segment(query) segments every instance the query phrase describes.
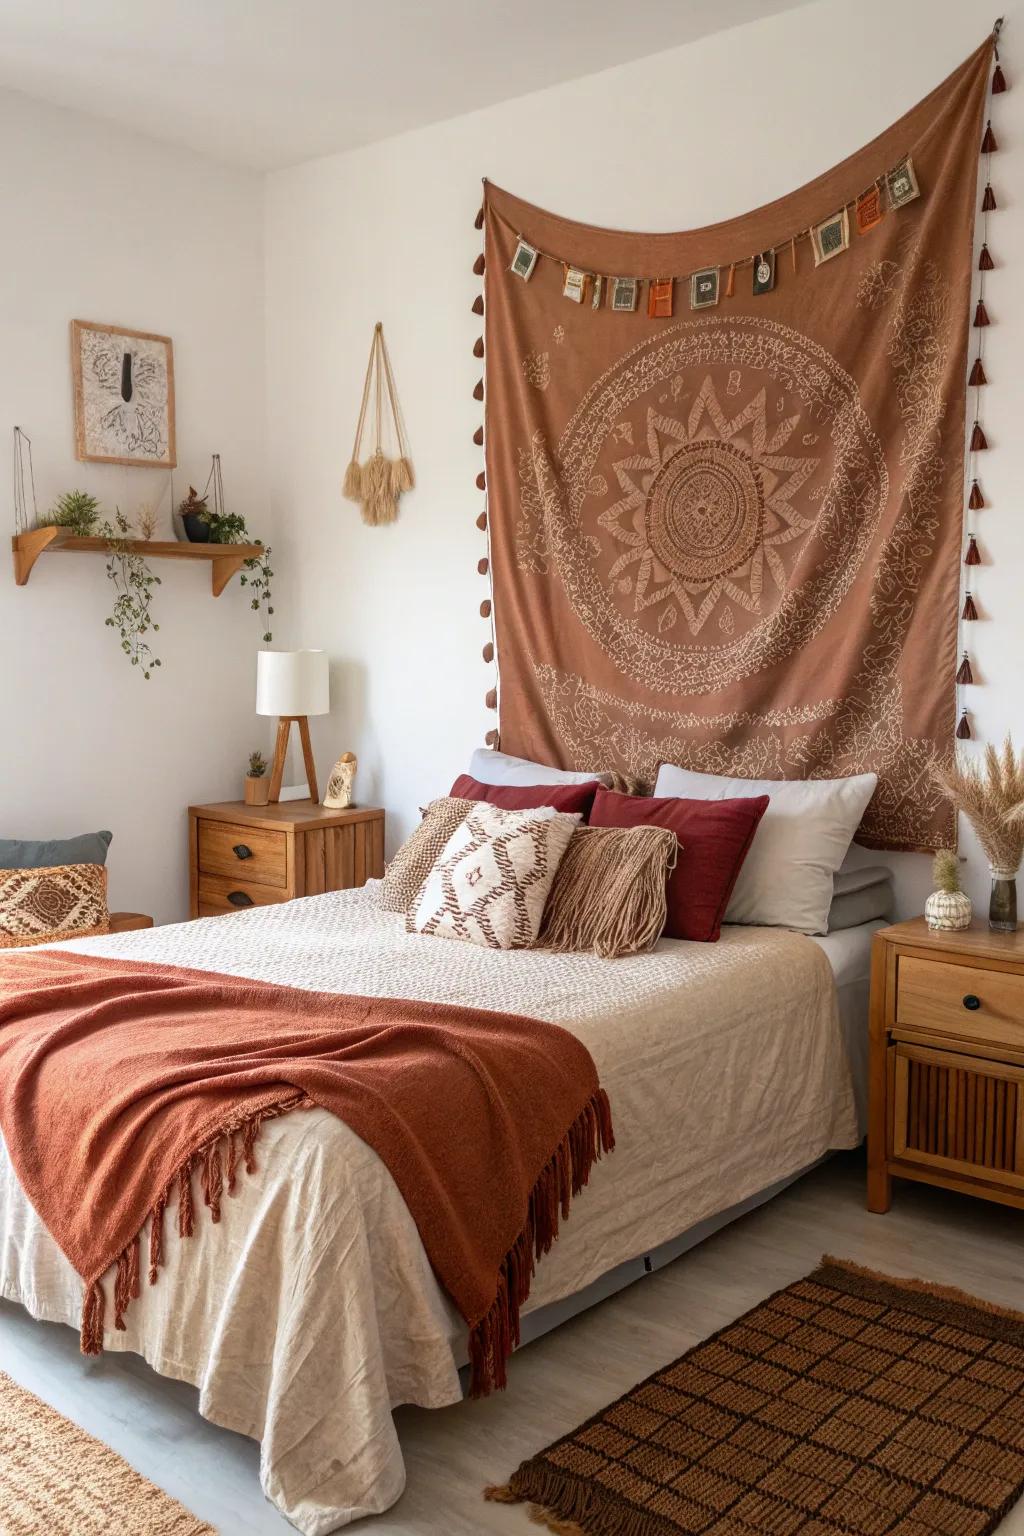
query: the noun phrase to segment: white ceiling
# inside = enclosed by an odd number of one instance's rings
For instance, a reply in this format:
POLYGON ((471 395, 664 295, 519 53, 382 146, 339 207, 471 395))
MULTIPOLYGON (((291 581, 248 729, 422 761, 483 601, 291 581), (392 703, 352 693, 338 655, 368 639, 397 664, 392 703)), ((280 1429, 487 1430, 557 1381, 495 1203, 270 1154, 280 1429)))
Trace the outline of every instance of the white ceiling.
POLYGON ((792 8, 809 0, 83 0, 0 0, 0 84, 229 161, 267 170, 365 143, 603 69, 736 25, 792 8))

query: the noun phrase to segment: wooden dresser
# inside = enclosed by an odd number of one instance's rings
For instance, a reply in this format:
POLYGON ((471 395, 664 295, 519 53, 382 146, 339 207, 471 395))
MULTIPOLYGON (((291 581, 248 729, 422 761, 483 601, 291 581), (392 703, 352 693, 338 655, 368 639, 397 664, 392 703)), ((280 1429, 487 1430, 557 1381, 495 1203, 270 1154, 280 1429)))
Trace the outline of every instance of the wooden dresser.
POLYGON ((980 919, 961 932, 933 932, 921 917, 877 932, 873 942, 870 1033, 870 1100, 868 1146, 868 1209, 882 1213, 890 1207, 892 1177, 922 1181, 1024 1208, 1024 932, 996 934, 980 919))
POLYGON ((190 868, 190 908, 192 917, 210 916, 258 905, 279 903, 297 897, 362 886, 366 880, 383 874, 384 812, 378 808, 356 807, 342 811, 327 810, 307 800, 253 807, 238 801, 189 806, 190 868))

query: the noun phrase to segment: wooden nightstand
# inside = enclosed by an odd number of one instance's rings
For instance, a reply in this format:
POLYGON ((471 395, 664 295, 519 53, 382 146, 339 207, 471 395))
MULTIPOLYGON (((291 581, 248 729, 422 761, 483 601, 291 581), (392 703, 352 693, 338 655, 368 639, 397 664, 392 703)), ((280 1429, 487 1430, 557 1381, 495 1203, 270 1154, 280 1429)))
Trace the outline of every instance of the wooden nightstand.
POLYGON ((997 935, 978 919, 962 932, 932 932, 922 917, 878 931, 873 942, 870 1033, 870 1093, 867 1202, 869 1210, 882 1213, 890 1207, 892 1177, 917 1180, 1024 1208, 1024 931, 997 935))
POLYGON ((215 915, 256 905, 273 904, 299 897, 360 886, 383 873, 384 812, 379 808, 358 807, 336 812, 306 801, 293 801, 261 807, 246 806, 243 802, 227 802, 189 807, 190 862, 190 913, 193 918, 215 915))

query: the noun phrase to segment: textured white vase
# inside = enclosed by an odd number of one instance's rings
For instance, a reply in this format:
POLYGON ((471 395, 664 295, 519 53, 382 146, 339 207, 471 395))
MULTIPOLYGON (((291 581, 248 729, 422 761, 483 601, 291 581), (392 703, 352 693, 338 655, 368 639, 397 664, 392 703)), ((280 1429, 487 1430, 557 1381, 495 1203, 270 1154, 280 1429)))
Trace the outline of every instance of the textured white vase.
POLYGON ((965 929, 970 925, 972 914, 972 905, 968 896, 962 891, 953 892, 935 891, 927 899, 925 905, 925 916, 928 927, 932 929, 949 931, 965 929))

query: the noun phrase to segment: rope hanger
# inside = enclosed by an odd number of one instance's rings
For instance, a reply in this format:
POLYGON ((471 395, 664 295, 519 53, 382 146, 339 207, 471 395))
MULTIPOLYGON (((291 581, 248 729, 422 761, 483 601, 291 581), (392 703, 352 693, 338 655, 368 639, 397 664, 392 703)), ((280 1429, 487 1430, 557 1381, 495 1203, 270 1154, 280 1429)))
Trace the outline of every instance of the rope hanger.
POLYGON ((371 526, 393 522, 397 516, 399 495, 413 488, 415 482, 402 415, 382 325, 379 321, 375 324, 352 453, 343 481, 343 496, 360 504, 363 521, 371 526), (374 453, 361 465, 359 460, 372 389, 373 394, 374 425, 373 429, 374 453), (395 459, 387 458, 383 449, 385 390, 399 456, 395 459))

